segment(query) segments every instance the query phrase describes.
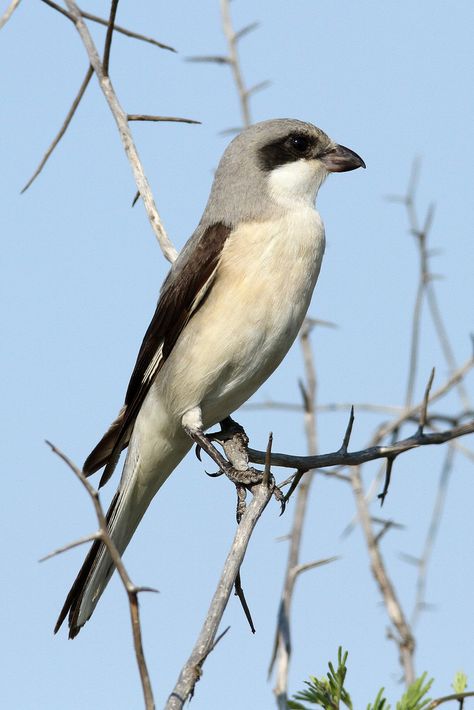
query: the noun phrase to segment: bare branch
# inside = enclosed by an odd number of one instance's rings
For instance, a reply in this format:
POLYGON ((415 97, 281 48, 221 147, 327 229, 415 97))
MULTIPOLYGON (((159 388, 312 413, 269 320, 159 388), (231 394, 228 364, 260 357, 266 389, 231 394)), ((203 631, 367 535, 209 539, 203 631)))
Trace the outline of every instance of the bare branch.
MULTIPOLYGON (((118 25, 114 25, 114 31, 129 37, 135 39, 148 43, 160 48, 176 53, 176 49, 166 44, 162 43, 151 37, 146 36, 142 34, 134 32, 118 25)), ((89 20, 104 26, 108 26, 108 20, 82 10, 79 10, 82 17, 89 20)), ((46 4, 65 16, 73 22, 74 22, 74 16, 55 3, 51 0, 41 0, 46 4)))
MULTIPOLYGON (((314 477, 314 471, 309 471, 302 479, 306 466, 295 474, 293 483, 285 497, 287 501, 298 485, 298 492, 292 526, 289 538, 290 542, 284 581, 280 601, 272 656, 269 667, 269 676, 276 663, 276 683, 273 691, 279 710, 286 710, 288 698, 288 675, 291 656, 291 607, 295 583, 299 572, 303 567, 299 561, 303 529, 309 497, 310 487, 314 477)), ((305 320, 300 333, 300 341, 304 360, 305 382, 299 384, 303 400, 305 428, 309 454, 315 454, 317 450, 317 439, 315 407, 317 383, 313 352, 311 347, 310 336, 313 324, 305 320)))
MULTIPOLYGON (((401 425, 420 413, 423 403, 421 403, 404 410, 391 422, 380 427, 372 439, 370 443, 376 443, 400 428, 401 425)), ((428 400, 430 404, 439 399, 443 396, 459 383, 472 368, 474 364, 474 357, 470 357, 465 363, 452 373, 445 383, 432 393, 428 400)))
MULTIPOLYGON (((455 693, 450 695, 444 696, 434 700, 427 706, 426 710, 433 710, 442 704, 456 700, 461 703, 464 699, 470 697, 474 697, 474 691, 459 693, 455 693)), ((460 710, 462 710, 462 705, 460 705, 460 710)))
POLYGON ((192 696, 196 683, 200 679, 202 666, 213 646, 215 637, 236 578, 244 557, 251 536, 257 522, 272 496, 272 489, 260 483, 252 488, 254 496, 243 515, 227 558, 207 615, 202 628, 192 652, 182 669, 177 682, 166 704, 166 710, 180 710, 188 698, 192 696))
POLYGON ((226 62, 230 64, 235 84, 237 89, 242 117, 243 126, 247 127, 251 124, 251 120, 249 104, 249 93, 246 89, 244 83, 238 55, 237 45, 239 37, 235 32, 232 23, 230 9, 230 0, 220 0, 221 13, 223 30, 227 41, 229 54, 226 62))
POLYGON ((2 16, 0 18, 0 29, 4 28, 3 27, 10 18, 15 10, 18 6, 20 4, 20 0, 11 0, 10 4, 9 5, 2 16))
POLYGON ((367 503, 361 479, 359 467, 355 467, 351 476, 353 491, 356 503, 358 515, 366 541, 371 563, 371 571, 379 587, 389 617, 398 634, 395 638, 399 649, 400 659, 404 674, 404 679, 407 686, 415 680, 415 674, 413 662, 415 643, 413 635, 386 569, 380 549, 373 532, 367 503))
POLYGON ((417 623, 420 613, 426 606, 425 594, 427 579, 427 568, 429 563, 441 520, 447 493, 447 489, 452 470, 454 458, 454 447, 448 446, 444 463, 442 468, 435 501, 433 508, 431 519, 421 557, 417 561, 418 573, 416 587, 416 596, 415 605, 412 617, 412 623, 413 627, 417 623))
POLYGON ((109 67, 110 53, 115 21, 116 14, 118 6, 118 0, 112 0, 110 12, 105 41, 103 56, 102 67, 104 76, 109 76, 109 67))
POLYGON ((39 562, 43 562, 81 545, 91 542, 98 539, 102 539, 102 536, 100 532, 97 532, 92 534, 88 535, 76 540, 71 543, 56 549, 50 553, 39 559, 39 562))
POLYGON ((142 114, 127 114, 127 121, 140 121, 163 122, 178 122, 190 124, 197 124, 201 125, 201 121, 199 121, 192 119, 179 117, 167 116, 162 116, 142 114))
POLYGON ((118 100, 109 77, 105 76, 99 56, 88 29, 74 0, 65 0, 84 45, 101 87, 118 127, 120 136, 134 175, 136 183, 145 206, 150 223, 165 257, 171 262, 175 260, 177 252, 167 235, 156 207, 153 197, 128 125, 127 117, 118 100))
POLYGON ((260 23, 258 22, 254 22, 240 29, 239 31, 235 32, 235 40, 236 42, 240 41, 243 37, 247 35, 259 27, 260 23))
MULTIPOLYGON (((381 446, 374 446, 358 451, 350 453, 341 453, 340 451, 314 456, 291 455, 282 453, 272 453, 271 458, 272 466, 310 470, 316 468, 325 468, 331 466, 356 466, 366 462, 383 458, 389 458, 421 446, 440 444, 474 432, 474 421, 445 431, 426 434, 417 434, 389 445, 381 446)), ((253 463, 264 463, 265 457, 265 452, 249 448, 249 460, 253 463)))
POLYGON ((47 161, 57 145, 65 133, 85 92, 88 85, 93 74, 93 69, 91 65, 89 65, 85 76, 78 92, 66 117, 58 133, 49 147, 40 163, 32 176, 21 190, 22 195, 30 186, 42 170, 47 161))
POLYGON ((197 56, 191 56, 186 58, 186 61, 190 62, 199 63, 208 63, 225 64, 229 64, 230 60, 228 57, 219 55, 201 55, 197 56))
MULTIPOLYGON (((151 710, 155 708, 152 690, 143 649, 138 599, 138 593, 142 591, 156 591, 149 588, 138 588, 131 582, 120 555, 108 531, 107 522, 100 501, 99 493, 90 483, 79 468, 60 450, 50 442, 46 441, 52 451, 62 459, 79 480, 87 492, 93 503, 99 525, 99 532, 90 538, 100 538, 105 546, 119 575, 128 597, 135 653, 140 676, 146 709, 151 710)), ((85 541, 83 537, 77 544, 81 544, 85 541)), ((73 544, 64 549, 72 548, 73 544)))

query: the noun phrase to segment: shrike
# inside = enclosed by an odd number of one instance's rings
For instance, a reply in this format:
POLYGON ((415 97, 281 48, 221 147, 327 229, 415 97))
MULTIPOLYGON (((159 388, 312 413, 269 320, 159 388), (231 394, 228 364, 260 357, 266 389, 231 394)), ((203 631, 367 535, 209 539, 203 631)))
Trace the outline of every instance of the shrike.
MULTIPOLYGON (((124 551, 154 496, 194 443, 191 435, 202 435, 207 428, 225 419, 246 401, 275 370, 295 340, 309 306, 318 276, 325 246, 324 226, 314 204, 318 190, 329 172, 343 172, 366 166, 363 160, 351 150, 333 142, 323 131, 311 124, 291 119, 276 119, 258 123, 244 130, 231 142, 220 161, 202 219, 172 267, 162 287, 156 310, 143 340, 120 414, 83 464, 87 476, 106 466, 99 485, 110 479, 123 448, 129 447, 120 483, 107 514, 110 533, 120 553, 124 551)), ((69 593, 55 627, 55 633, 69 614, 69 637, 74 638, 91 615, 115 568, 102 543, 95 541, 69 593)))

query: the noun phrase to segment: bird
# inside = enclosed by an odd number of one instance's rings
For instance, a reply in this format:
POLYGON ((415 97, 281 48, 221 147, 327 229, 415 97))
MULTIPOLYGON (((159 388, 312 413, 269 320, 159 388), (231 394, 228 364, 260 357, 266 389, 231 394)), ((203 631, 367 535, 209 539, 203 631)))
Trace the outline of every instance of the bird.
MULTIPOLYGON (((154 315, 143 339, 120 413, 86 460, 82 469, 86 477, 105 467, 99 487, 109 480, 124 448, 128 448, 120 482, 107 513, 108 531, 120 554, 124 552, 152 499, 195 442, 204 440, 204 431, 227 418, 252 396, 283 360, 303 324, 320 271, 325 245, 325 228, 315 205, 318 190, 329 173, 350 171, 366 165, 357 153, 337 143, 315 125, 296 119, 280 118, 259 122, 243 130, 228 145, 216 170, 208 202, 196 229, 174 262, 162 286, 154 315)), ((103 543, 95 540, 61 610, 54 630, 55 634, 68 616, 69 638, 74 638, 91 616, 115 568, 103 543)))

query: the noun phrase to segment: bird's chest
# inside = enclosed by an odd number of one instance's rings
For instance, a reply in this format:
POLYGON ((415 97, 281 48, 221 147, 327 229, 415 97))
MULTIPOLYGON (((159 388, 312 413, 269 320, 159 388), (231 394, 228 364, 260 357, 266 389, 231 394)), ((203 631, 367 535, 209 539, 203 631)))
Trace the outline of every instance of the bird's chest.
POLYGON ((261 341, 269 339, 268 345, 279 346, 279 340, 294 340, 308 308, 320 268, 325 245, 324 228, 318 213, 312 208, 306 206, 287 214, 282 218, 269 223, 245 225, 236 233, 224 252, 221 263, 222 283, 237 283, 234 312, 239 311, 242 330, 247 332, 252 341, 259 333, 261 341))
POLYGON ((268 223, 244 225, 233 236, 225 247, 219 267, 219 276, 214 295, 227 314, 226 330, 229 334, 229 358, 233 363, 234 372, 238 377, 247 378, 251 372, 259 379, 276 367, 291 346, 300 328, 307 311, 319 272, 324 249, 324 229, 318 213, 311 208, 291 212, 284 218, 268 223), (234 341, 238 343, 238 347, 231 346, 234 341))

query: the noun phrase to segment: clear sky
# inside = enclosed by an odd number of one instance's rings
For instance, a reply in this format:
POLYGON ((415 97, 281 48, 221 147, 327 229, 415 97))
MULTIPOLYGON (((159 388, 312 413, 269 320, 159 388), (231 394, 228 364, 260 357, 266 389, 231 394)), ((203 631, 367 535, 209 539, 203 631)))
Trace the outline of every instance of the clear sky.
MULTIPOLYGON (((45 553, 96 529, 92 506, 71 473, 43 444, 48 437, 80 464, 118 411, 139 346, 167 268, 141 207, 129 208, 136 189, 111 116, 93 79, 76 117, 43 173, 26 194, 18 195, 62 121, 87 69, 86 55, 73 25, 39 1, 22 4, 0 34, 1 255, 3 451, 0 705, 23 710, 128 709, 141 707, 141 692, 134 660, 125 594, 114 578, 90 622, 74 642, 52 634, 55 618, 86 551, 81 548, 41 565, 36 561, 45 553)), ((328 248, 310 314, 338 324, 315 333, 320 402, 370 402, 395 405, 403 403, 418 259, 403 209, 384 198, 405 189, 414 156, 421 156, 420 212, 433 200, 437 209, 431 235, 438 296, 458 363, 469 358, 474 296, 473 109, 473 3, 467 0, 448 3, 435 0, 252 2, 237 0, 232 5, 236 27, 258 20, 262 25, 241 43, 243 71, 248 85, 269 79, 272 85, 252 100, 253 120, 289 116, 313 122, 364 157, 368 170, 330 177, 317 202, 326 226, 328 248)), ((185 63, 186 55, 225 53, 217 0, 131 3, 121 0, 117 22, 177 47, 177 55, 117 35, 112 46, 111 76, 126 111, 193 117, 203 125, 135 124, 132 129, 163 220, 174 242, 181 248, 199 220, 219 158, 229 139, 219 132, 240 123, 234 87, 227 67, 185 63)), ((125 556, 134 582, 159 588, 162 594, 141 597, 145 648, 157 702, 161 708, 195 640, 234 531, 234 491, 224 479, 208 479, 194 456, 189 456, 159 493, 125 556)), ((359 529, 346 539, 340 535, 355 512, 350 490, 338 481, 317 479, 303 549, 303 561, 339 554, 340 560, 299 580, 294 602, 291 690, 297 691, 309 674, 321 674, 341 643, 350 652, 348 684, 360 709, 385 685, 392 703, 401 694, 396 648, 386 637, 386 616, 369 569, 367 553, 359 529)), ((197 710, 275 707, 267 674, 287 546, 275 540, 289 530, 293 507, 280 519, 276 505, 270 505, 252 540, 241 575, 258 633, 252 637, 237 601, 232 597, 223 622, 232 628, 207 663, 192 706, 197 710)), ((417 624, 417 669, 436 676, 433 696, 449 692, 454 671, 464 668, 474 685, 472 461, 459 454, 451 478, 446 509, 429 570, 427 598, 434 606, 417 624)), ((439 449, 409 453, 396 463, 393 484, 382 514, 407 526, 387 536, 383 550, 404 606, 412 612, 416 571, 400 559, 400 552, 421 553, 444 455, 439 449)), ((256 448, 264 448, 269 429, 274 432, 275 449, 302 454, 306 448, 301 417, 290 413, 242 411, 238 414, 256 448)), ((279 370, 254 398, 298 402, 297 382, 303 364, 296 345, 279 370)), ((419 398, 432 365, 440 385, 448 370, 426 316, 416 393, 419 398)), ((324 414, 318 423, 321 452, 339 447, 347 415, 324 414)), ((381 416, 361 414, 356 417, 352 447, 363 447, 381 416)), ((90 2, 85 9, 106 16, 109 2, 90 2)), ((441 409, 457 412, 461 406, 454 396, 441 409)), ((103 493, 106 503, 117 483, 118 474, 103 493)), ((377 468, 369 466, 363 475, 368 486, 377 468)), ((102 47, 102 29, 93 30, 102 47)))

